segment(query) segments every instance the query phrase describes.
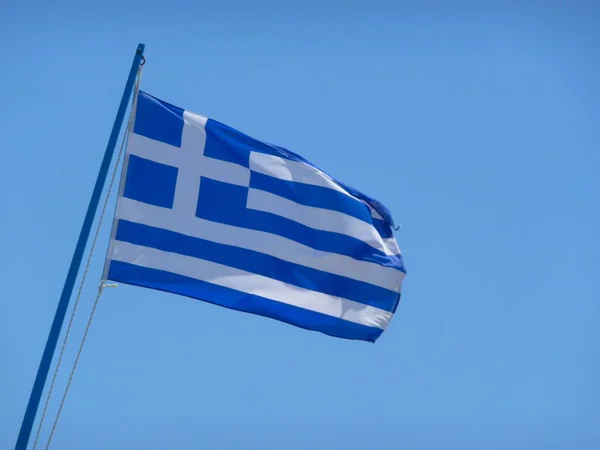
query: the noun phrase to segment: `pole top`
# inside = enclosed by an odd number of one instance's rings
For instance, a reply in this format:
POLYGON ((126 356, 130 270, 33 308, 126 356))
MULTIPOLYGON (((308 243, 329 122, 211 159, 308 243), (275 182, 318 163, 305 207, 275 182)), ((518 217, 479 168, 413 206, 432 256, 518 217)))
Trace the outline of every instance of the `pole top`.
POLYGON ((143 54, 145 49, 145 44, 141 43, 139 43, 136 52, 136 56, 137 54, 140 58, 140 66, 142 66, 145 64, 146 60, 143 54))

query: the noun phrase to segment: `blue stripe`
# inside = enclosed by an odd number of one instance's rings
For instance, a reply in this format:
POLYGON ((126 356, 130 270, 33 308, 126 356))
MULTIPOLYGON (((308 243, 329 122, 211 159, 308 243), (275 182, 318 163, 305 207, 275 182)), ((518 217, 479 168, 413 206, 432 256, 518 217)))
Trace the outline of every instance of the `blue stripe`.
POLYGON ((244 167, 249 168, 249 157, 251 150, 259 151, 260 142, 232 128, 213 120, 209 119, 205 125, 206 135, 206 139, 204 153, 205 156, 225 161, 243 165, 244 167))
POLYGON ((330 336, 362 341, 375 342, 383 330, 358 324, 271 300, 258 296, 215 285, 210 283, 162 271, 142 267, 117 261, 111 261, 108 274, 108 279, 113 281, 181 295, 235 310, 241 311, 274 319, 305 329, 317 331, 330 336))
POLYGON ((388 222, 384 220, 378 219, 371 217, 371 224, 377 231, 380 236, 385 239, 393 238, 394 236, 393 231, 388 222))
POLYGON ((383 219, 386 225, 391 228, 395 228, 394 220, 391 213, 387 207, 377 200, 338 180, 335 180, 340 186, 346 190, 352 195, 363 200, 369 204, 374 210, 376 210, 383 219))
POLYGON ((376 224, 368 207, 363 203, 343 193, 324 187, 283 180, 257 172, 251 172, 250 187, 269 192, 288 199, 302 205, 337 211, 358 219, 374 226, 382 238, 388 238, 392 236, 392 230, 382 221, 378 219, 376 224))
POLYGON ((281 148, 256 139, 229 126, 209 118, 205 126, 206 134, 206 140, 204 154, 209 157, 229 162, 237 163, 249 168, 249 160, 251 151, 266 154, 304 163, 312 165, 298 155, 281 148))
POLYGON ((206 260, 260 275, 303 288, 351 300, 391 312, 397 306, 399 294, 384 288, 338 275, 332 274, 282 260, 273 256, 250 250, 218 243, 185 235, 171 231, 126 221, 120 220, 117 227, 116 240, 206 260))
POLYGON ((373 262, 387 267, 391 267, 404 272, 404 268, 401 255, 389 256, 358 239, 338 233, 317 230, 281 216, 265 212, 247 209, 246 205, 248 189, 243 187, 208 179, 202 177, 201 186, 196 215, 205 219, 234 226, 268 232, 293 240, 318 250, 345 255, 358 260, 373 262))

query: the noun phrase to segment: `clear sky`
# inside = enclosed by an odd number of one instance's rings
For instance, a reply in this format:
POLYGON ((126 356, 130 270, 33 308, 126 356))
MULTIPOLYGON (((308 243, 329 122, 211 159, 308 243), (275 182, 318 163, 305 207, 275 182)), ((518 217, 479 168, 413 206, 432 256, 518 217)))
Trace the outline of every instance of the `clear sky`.
MULTIPOLYGON (((443 2, 415 1, 192 2, 53 2, 5 0, 0 6, 0 131, 3 162, 0 179, 0 448, 12 449, 137 42, 147 44, 143 89, 157 97, 228 124, 254 136, 287 147, 387 205, 402 228, 396 233, 408 270, 401 304, 389 328, 375 344, 342 340, 181 297, 125 286, 104 293, 53 442, 60 449, 373 449, 597 449, 600 445, 600 300, 597 287, 599 239, 600 5, 596 2, 443 2)), ((57 389, 60 395, 100 278, 109 229, 104 227, 57 389)), ((59 404, 55 396, 48 415, 51 420, 59 404)))

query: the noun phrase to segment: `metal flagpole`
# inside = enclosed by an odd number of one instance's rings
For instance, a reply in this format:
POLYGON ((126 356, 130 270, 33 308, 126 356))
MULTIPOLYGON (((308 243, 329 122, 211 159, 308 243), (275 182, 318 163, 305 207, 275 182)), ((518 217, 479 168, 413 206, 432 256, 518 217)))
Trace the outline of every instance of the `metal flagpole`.
POLYGON ((65 282, 35 379, 16 444, 15 450, 26 450, 39 404, 61 330, 74 286, 84 254, 89 235, 105 182, 130 97, 135 81, 137 71, 143 57, 145 45, 140 43, 137 48, 109 139, 80 233, 65 282))

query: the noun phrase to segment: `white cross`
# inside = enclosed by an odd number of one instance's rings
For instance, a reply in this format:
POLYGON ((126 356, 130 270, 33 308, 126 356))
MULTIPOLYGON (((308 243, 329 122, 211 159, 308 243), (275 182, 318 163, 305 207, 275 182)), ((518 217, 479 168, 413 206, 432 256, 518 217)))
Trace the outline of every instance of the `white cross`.
POLYGON ((173 214, 179 217, 194 217, 197 206, 201 177, 204 177, 245 187, 249 187, 250 169, 233 163, 219 160, 205 156, 206 133, 205 126, 208 118, 186 111, 183 116, 184 123, 180 148, 136 134, 130 134, 127 152, 145 159, 177 168, 178 172, 173 205, 173 214))

